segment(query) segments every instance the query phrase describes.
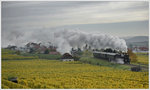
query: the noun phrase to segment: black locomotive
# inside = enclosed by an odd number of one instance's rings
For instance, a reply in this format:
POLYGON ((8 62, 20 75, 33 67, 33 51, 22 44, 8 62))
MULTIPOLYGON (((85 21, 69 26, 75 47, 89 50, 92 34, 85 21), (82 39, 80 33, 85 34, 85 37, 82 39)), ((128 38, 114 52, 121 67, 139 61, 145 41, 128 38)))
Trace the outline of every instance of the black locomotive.
POLYGON ((130 64, 130 62, 129 55, 126 53, 114 53, 110 52, 112 53, 108 52, 104 52, 94 51, 93 54, 94 57, 97 58, 98 58, 110 61, 111 62, 113 62, 123 64, 130 64))

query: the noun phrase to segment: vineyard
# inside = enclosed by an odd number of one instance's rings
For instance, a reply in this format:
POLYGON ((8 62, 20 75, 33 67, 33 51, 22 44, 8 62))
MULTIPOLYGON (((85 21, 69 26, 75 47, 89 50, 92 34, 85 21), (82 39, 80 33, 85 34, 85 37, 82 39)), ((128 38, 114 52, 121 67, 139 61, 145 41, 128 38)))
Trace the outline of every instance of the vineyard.
POLYGON ((96 66, 88 64, 85 64, 77 61, 71 62, 64 62, 53 60, 42 60, 38 59, 40 60, 22 60, 20 61, 16 60, 6 61, 2 61, 2 88, 105 88, 133 88, 148 88, 149 83, 148 82, 148 72, 133 72, 125 70, 115 69, 108 67, 100 66, 96 66), (14 83, 7 80, 8 78, 9 77, 18 77, 18 83, 14 83))
POLYGON ((26 54, 21 54, 22 56, 31 57, 32 56, 33 57, 37 57, 41 59, 47 59, 52 60, 56 60, 60 59, 61 55, 56 55, 44 54, 34 54, 24 53, 26 54))
POLYGON ((136 55, 139 57, 137 57, 138 59, 138 63, 145 64, 147 64, 148 66, 149 62, 148 57, 149 59, 148 55, 140 53, 136 55))
POLYGON ((24 60, 33 59, 37 59, 39 57, 35 56, 23 56, 17 55, 15 51, 6 49, 2 49, 2 60, 24 60))
MULTIPOLYGON (((23 56, 17 55, 13 52, 7 50, 2 52, 2 88, 5 89, 18 89, 22 88, 33 89, 38 89, 42 88, 51 89, 68 89, 74 88, 77 89, 117 89, 115 88, 122 89, 147 89, 149 86, 149 75, 147 71, 135 72, 133 72, 129 70, 130 68, 126 66, 123 66, 115 64, 111 64, 107 62, 103 61, 99 61, 98 59, 82 57, 80 61, 64 62, 63 62, 59 60, 55 60, 39 59, 38 57, 34 56, 23 56), (9 81, 9 77, 10 79, 12 77, 17 77, 18 83, 16 83, 9 81), (26 59, 30 57, 35 57, 31 59, 26 59), (89 65, 89 59, 91 59, 90 63, 89 65), (6 60, 5 59, 5 58, 10 58, 6 60), (19 60, 17 59, 19 56, 19 60)), ((145 61, 147 60, 146 58, 145 61)))

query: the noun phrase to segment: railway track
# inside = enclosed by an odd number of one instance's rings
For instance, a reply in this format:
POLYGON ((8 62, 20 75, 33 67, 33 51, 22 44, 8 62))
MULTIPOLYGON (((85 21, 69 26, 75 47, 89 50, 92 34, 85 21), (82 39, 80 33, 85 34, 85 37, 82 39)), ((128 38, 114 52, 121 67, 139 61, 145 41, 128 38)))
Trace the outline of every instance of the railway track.
POLYGON ((137 65, 133 64, 124 64, 124 65, 132 67, 136 67, 140 66, 142 70, 147 71, 149 70, 149 66, 145 64, 141 64, 137 65))

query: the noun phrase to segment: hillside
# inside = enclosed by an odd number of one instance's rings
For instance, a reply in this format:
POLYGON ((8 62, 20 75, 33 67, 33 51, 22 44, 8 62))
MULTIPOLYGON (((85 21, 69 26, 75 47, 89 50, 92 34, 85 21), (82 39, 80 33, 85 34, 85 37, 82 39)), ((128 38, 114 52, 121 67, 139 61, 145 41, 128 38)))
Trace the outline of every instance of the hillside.
POLYGON ((127 39, 124 40, 127 42, 148 42, 148 38, 150 37, 146 36, 134 36, 136 37, 131 37, 127 39))
POLYGON ((126 42, 127 46, 130 47, 130 45, 137 46, 141 46, 148 47, 149 41, 149 37, 147 36, 135 36, 133 37, 123 37, 123 38, 126 42))

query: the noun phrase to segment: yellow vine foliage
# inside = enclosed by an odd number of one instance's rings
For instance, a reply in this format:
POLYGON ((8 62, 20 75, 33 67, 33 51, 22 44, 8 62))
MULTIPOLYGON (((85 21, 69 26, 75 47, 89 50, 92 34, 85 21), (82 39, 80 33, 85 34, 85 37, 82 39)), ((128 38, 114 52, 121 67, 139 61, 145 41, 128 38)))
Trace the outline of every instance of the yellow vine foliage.
POLYGON ((80 63, 79 61, 67 62, 63 62, 55 60, 45 60, 41 59, 41 60, 19 60, 2 61, 2 87, 3 89, 12 88, 14 89, 19 88, 23 88, 42 89, 46 89, 44 88, 51 89, 74 89, 72 88, 79 89, 148 89, 149 85, 149 78, 148 72, 134 72, 127 70, 116 69, 109 67, 99 66, 87 64, 80 63), (18 77, 18 83, 14 83, 7 80, 7 79, 10 75, 16 77, 18 77))

